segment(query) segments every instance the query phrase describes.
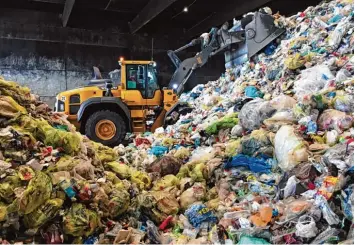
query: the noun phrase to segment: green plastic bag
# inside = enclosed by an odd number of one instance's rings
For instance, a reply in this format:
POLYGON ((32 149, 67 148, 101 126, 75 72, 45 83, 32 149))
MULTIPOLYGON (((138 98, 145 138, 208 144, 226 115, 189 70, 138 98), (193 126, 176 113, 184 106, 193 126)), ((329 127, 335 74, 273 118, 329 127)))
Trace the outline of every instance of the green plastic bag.
POLYGON ((99 219, 96 213, 86 208, 83 204, 77 203, 73 203, 67 214, 63 217, 63 229, 64 233, 70 235, 78 237, 79 236, 89 236, 95 231, 99 224, 99 219))
POLYGON ((37 228, 43 225, 48 221, 56 216, 59 210, 62 206, 64 201, 61 199, 55 198, 57 199, 52 199, 48 200, 42 205, 31 213, 24 215, 24 223, 27 228, 37 228))
POLYGON ((37 171, 35 177, 30 180, 29 184, 26 189, 18 199, 18 208, 21 213, 28 214, 32 212, 44 203, 49 199, 52 191, 52 185, 50 177, 44 173, 37 171))
POLYGON ((212 134, 216 134, 222 129, 233 128, 238 122, 237 113, 232 113, 234 114, 224 116, 224 117, 208 126, 205 131, 209 134, 212 135, 212 134))
POLYGON ((239 242, 237 244, 241 245, 245 244, 243 245, 256 244, 271 244, 264 239, 260 238, 258 238, 246 235, 242 235, 240 238, 239 242))

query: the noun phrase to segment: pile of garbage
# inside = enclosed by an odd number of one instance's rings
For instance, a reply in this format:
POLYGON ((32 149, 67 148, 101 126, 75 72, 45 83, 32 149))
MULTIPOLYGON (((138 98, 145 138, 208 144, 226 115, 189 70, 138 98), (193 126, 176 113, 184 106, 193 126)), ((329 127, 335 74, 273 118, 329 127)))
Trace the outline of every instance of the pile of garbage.
POLYGON ((287 30, 285 36, 243 65, 229 70, 219 79, 196 87, 190 92, 182 95, 180 100, 189 104, 193 108, 191 112, 181 116, 176 123, 149 133, 131 136, 132 143, 127 146, 120 145, 112 149, 91 141, 78 133, 62 114, 52 112, 27 89, 0 78, 0 238, 2 242, 47 243, 123 244, 127 243, 174 244, 292 244, 353 243, 354 121, 354 14, 353 1, 337 0, 322 3, 288 18, 275 14, 275 24, 287 30))

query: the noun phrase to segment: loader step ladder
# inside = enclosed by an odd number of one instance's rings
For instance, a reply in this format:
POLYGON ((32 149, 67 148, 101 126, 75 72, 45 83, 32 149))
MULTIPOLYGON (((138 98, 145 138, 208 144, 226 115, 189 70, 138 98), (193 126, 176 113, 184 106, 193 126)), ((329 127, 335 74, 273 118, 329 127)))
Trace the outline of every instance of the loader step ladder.
POLYGON ((143 108, 143 110, 131 110, 131 111, 132 124, 133 132, 145 132, 146 130, 145 120, 146 116, 146 112, 143 108))

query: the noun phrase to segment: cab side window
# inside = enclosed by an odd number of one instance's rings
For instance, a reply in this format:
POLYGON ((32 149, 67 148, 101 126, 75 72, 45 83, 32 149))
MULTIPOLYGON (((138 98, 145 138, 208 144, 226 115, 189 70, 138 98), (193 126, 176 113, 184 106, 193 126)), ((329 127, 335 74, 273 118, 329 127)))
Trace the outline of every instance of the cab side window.
POLYGON ((147 75, 148 79, 147 94, 147 98, 153 98, 156 90, 159 90, 159 86, 158 86, 156 74, 153 67, 152 66, 148 66, 147 75))
POLYGON ((138 65, 126 65, 126 73, 127 89, 131 89, 132 90, 137 89, 137 85, 138 79, 137 77, 138 73, 138 65))

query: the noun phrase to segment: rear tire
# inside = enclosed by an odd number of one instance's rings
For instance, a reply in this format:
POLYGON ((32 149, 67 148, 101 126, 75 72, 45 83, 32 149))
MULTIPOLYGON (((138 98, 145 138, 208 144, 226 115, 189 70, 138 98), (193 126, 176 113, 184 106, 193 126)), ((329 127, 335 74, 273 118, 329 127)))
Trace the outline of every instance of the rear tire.
POLYGON ((85 134, 92 140, 103 144, 107 146, 115 146, 121 143, 123 140, 127 131, 126 130, 126 124, 122 117, 118 113, 107 110, 101 110, 103 111, 98 111, 92 114, 87 120, 85 126, 85 134))

